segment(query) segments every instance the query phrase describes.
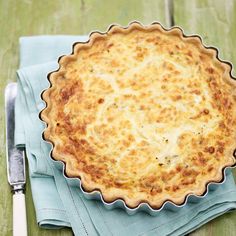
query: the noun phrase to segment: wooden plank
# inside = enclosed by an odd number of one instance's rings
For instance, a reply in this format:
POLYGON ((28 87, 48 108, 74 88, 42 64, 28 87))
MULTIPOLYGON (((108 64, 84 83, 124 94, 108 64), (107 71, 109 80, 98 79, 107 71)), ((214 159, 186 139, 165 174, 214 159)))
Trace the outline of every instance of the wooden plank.
MULTIPOLYGON (((174 18, 175 24, 181 26, 186 34, 198 34, 202 36, 204 44, 218 47, 220 51, 220 58, 230 61, 236 66, 236 55, 233 49, 236 39, 236 30, 235 26, 236 22, 236 15, 234 14, 236 11, 236 1, 232 0, 223 1, 221 0, 203 0, 199 1, 195 0, 174 0, 174 18)), ((212 221, 191 235, 212 236, 235 235, 236 229, 236 212, 226 214, 212 221)), ((234 170, 234 176, 236 180, 236 170, 234 170)), ((234 70, 233 74, 236 75, 236 71, 234 70)))
MULTIPOLYGON (((195 0, 174 0, 174 18, 175 24, 181 26, 184 30, 186 34, 198 34, 202 36, 204 44, 208 45, 212 45, 218 47, 220 51, 219 57, 223 59, 231 61, 236 67, 236 55, 233 50, 235 46, 236 32, 236 17, 235 13, 236 9, 236 4, 235 0, 228 0, 224 1, 220 0, 203 0, 199 1, 195 0)), ((235 71, 234 73, 235 77, 236 75, 235 71)))
MULTIPOLYGON (((46 0, 38 1, 25 0, 17 1, 12 0, 4 1, 0 1, 0 63, 1 67, 0 88, 0 130, 4 131, 4 101, 3 99, 4 89, 7 83, 16 79, 15 73, 19 63, 19 52, 18 37, 25 35, 52 34, 86 34, 92 30, 104 30, 112 23, 116 22, 122 25, 126 25, 133 20, 138 20, 146 24, 155 21, 160 21, 166 26, 164 1, 160 0, 151 0, 147 1, 143 0, 121 0, 117 1, 105 0, 101 1, 97 0, 83 0, 79 1, 67 0, 50 1, 46 0)), ((4 132, 0 132, 0 170, 1 176, 0 187, 1 191, 0 198, 0 234, 5 236, 12 235, 12 203, 10 189, 7 182, 6 173, 4 132)), ((28 225, 29 235, 37 236, 42 235, 72 235, 71 231, 67 229, 59 230, 47 230, 39 229, 36 222, 29 181, 28 180, 26 193, 27 205, 28 225)))

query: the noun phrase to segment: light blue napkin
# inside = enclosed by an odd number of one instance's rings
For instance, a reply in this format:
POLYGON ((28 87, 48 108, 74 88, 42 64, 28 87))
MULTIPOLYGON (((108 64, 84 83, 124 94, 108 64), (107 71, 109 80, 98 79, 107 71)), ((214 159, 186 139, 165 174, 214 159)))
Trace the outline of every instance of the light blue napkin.
POLYGON ((48 87, 47 74, 52 71, 58 69, 57 58, 61 55, 71 53, 73 41, 86 41, 87 37, 83 36, 36 36, 34 37, 24 37, 20 39, 20 62, 21 68, 17 71, 18 77, 18 93, 16 103, 16 136, 15 143, 20 146, 25 146, 29 165, 31 186, 38 224, 42 227, 49 228, 55 228, 67 226, 72 228, 75 235, 130 235, 182 235, 190 232, 216 217, 231 210, 236 209, 236 189, 232 174, 228 174, 227 180, 214 191, 209 192, 205 198, 201 199, 199 203, 190 203, 176 212, 165 210, 160 212, 158 216, 154 217, 142 212, 130 216, 122 209, 107 210, 100 201, 88 200, 84 198, 78 187, 69 185, 68 181, 64 178, 60 170, 55 167, 55 163, 49 157, 50 145, 41 139, 41 135, 45 125, 38 119, 39 111, 45 106, 40 97, 41 91, 48 87))

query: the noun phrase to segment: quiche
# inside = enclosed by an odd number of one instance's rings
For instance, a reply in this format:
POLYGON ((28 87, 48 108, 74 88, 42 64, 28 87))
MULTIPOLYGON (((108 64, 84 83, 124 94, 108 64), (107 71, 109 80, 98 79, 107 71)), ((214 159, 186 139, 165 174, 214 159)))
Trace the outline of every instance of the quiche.
POLYGON ((125 28, 113 24, 106 33, 92 33, 88 42, 84 43, 75 43, 71 55, 64 56, 59 59, 59 69, 49 74, 50 87, 43 92, 42 97, 46 104, 40 115, 41 119, 47 124, 43 135, 45 140, 53 143, 52 157, 65 163, 65 172, 68 177, 78 177, 81 181, 83 189, 88 192, 99 190, 107 203, 121 198, 129 208, 134 208, 145 202, 153 209, 159 209, 167 200, 177 204, 182 204, 188 194, 201 195, 205 194, 208 183, 222 181, 224 168, 235 165, 236 131, 236 83, 231 74, 231 65, 218 59, 217 50, 213 48, 206 48, 198 36, 185 36, 179 28, 165 29, 157 22, 147 26, 134 22, 125 28))

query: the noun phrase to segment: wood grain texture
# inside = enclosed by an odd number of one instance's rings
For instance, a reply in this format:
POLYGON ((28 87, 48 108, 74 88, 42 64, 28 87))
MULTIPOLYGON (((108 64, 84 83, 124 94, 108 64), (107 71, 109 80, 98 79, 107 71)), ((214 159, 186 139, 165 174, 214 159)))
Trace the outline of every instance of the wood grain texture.
MULTIPOLYGON (((186 34, 198 34, 202 36, 204 44, 210 46, 216 46, 219 50, 219 55, 221 59, 231 61, 235 67, 236 65, 236 54, 234 50, 234 47, 236 39, 236 14, 235 16, 236 8, 236 0, 228 0, 224 1, 220 0, 174 0, 174 18, 175 24, 181 26, 184 30, 186 34)), ((210 222, 195 232, 190 235, 194 236, 224 236, 222 235, 232 236, 236 235, 236 212, 232 212, 224 215, 210 222)), ((236 180, 236 171, 235 168, 233 172, 236 180)), ((236 76, 236 71, 234 70, 232 75, 236 76)))
MULTIPOLYGON (((5 150, 4 99, 3 100, 4 89, 7 83, 15 80, 15 72, 19 64, 19 52, 18 37, 25 35, 52 34, 86 34, 95 29, 101 30, 105 30, 109 24, 116 22, 122 25, 127 25, 128 21, 139 20, 144 23, 149 23, 153 21, 160 21, 163 25, 168 26, 168 22, 166 19, 166 9, 164 0, 119 0, 115 1, 107 0, 86 0, 76 1, 60 0, 56 1, 50 0, 33 1, 27 0, 16 1, 12 0, 0 0, 0 63, 1 67, 0 86, 0 169, 1 176, 0 187, 1 191, 0 195, 0 235, 12 235, 12 202, 11 195, 6 176, 5 150)), ((236 65, 236 56, 233 52, 234 41, 236 40, 236 16, 233 14, 236 10, 236 3, 232 0, 225 1, 221 0, 174 0, 174 19, 176 23, 184 28, 186 33, 198 33, 202 35, 205 43, 217 46, 221 51, 220 55, 223 59, 230 60, 236 65)), ((230 236, 235 235, 236 229, 236 213, 230 213, 218 218, 191 234, 195 236, 211 236, 215 235, 224 236, 230 236)), ((28 180, 26 195, 28 223, 28 229, 29 235, 38 236, 65 235, 72 235, 72 231, 68 229, 56 230, 45 230, 41 229, 37 226, 29 182, 28 180)))
MULTIPOLYGON (((18 40, 20 36, 47 34, 86 34, 93 30, 105 30, 110 24, 115 22, 125 26, 132 20, 139 20, 145 24, 154 21, 159 21, 166 26, 165 2, 161 0, 119 0, 115 1, 107 0, 75 0, 71 1, 65 0, 57 0, 59 1, 49 0, 34 1, 28 0, 0 0, 0 63, 1 67, 0 80, 0 169, 1 176, 0 187, 0 235, 7 236, 12 235, 12 199, 6 176, 5 138, 4 109, 4 89, 7 83, 14 81, 16 77, 15 73, 19 63, 19 49, 18 40)), ((29 235, 35 236, 72 235, 72 231, 68 229, 56 230, 47 230, 41 229, 37 226, 29 182, 28 180, 26 195, 27 208, 28 228, 29 235)))

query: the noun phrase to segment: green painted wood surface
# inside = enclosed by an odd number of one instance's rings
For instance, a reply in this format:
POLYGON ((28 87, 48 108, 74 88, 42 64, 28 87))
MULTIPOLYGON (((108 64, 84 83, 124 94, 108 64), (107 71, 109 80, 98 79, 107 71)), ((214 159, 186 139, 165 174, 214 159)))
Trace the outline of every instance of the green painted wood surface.
MULTIPOLYGON (((0 235, 12 235, 12 202, 10 190, 6 177, 4 119, 4 101, 3 97, 4 89, 7 83, 15 80, 15 72, 19 64, 19 52, 18 37, 25 35, 54 34, 86 34, 95 29, 101 30, 105 30, 109 24, 116 22, 122 25, 127 25, 127 23, 133 20, 139 20, 145 24, 154 21, 160 21, 164 26, 168 26, 170 21, 168 16, 167 1, 161 0, 118 0, 114 1, 110 0, 70 0, 43 0, 39 1, 23 0, 0 0, 0 103, 0 172, 1 176, 0 187, 0 235)), ((233 39, 235 39, 235 32, 234 25, 236 18, 233 14, 235 10, 235 1, 228 1, 225 5, 223 0, 213 1, 174 0, 174 21, 185 28, 186 33, 200 33, 203 37, 205 42, 218 46, 222 51, 222 57, 236 63, 236 55, 233 54, 233 39)), ((236 220, 235 213, 230 213, 219 218, 209 223, 191 235, 220 235, 224 236, 233 235, 236 231, 236 226, 233 225, 236 220)), ((53 230, 49 230, 39 229, 36 222, 29 181, 28 180, 26 195, 27 207, 28 227, 29 235, 37 236, 42 235, 72 235, 71 229, 53 230)))
MULTIPOLYGON (((220 51, 219 55, 222 59, 231 61, 235 67, 236 65, 236 55, 235 51, 236 33, 236 0, 228 0, 224 1, 220 0, 174 0, 174 16, 175 24, 183 27, 186 34, 199 34, 202 36, 204 44, 209 45, 216 46, 220 51)), ((232 212, 219 217, 216 219, 210 222, 192 234, 194 236, 224 236, 222 235, 232 236, 236 236, 236 212, 232 212)), ((236 180, 236 170, 234 170, 234 176, 236 180)), ((236 75, 235 71, 233 71, 234 76, 236 75)))

